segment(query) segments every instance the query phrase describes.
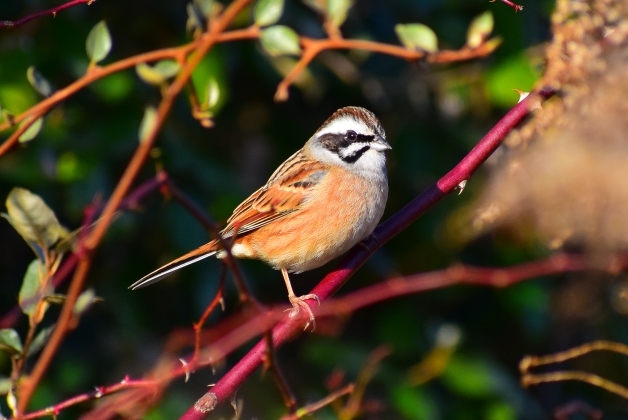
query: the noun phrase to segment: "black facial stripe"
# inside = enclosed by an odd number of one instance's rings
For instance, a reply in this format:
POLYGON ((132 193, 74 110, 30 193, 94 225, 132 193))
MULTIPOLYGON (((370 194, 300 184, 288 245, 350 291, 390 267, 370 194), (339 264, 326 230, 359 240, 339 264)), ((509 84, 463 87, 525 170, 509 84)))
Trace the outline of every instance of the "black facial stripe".
POLYGON ((370 149, 370 146, 367 145, 357 150, 350 155, 346 156, 343 156, 339 154, 339 156, 344 162, 349 163, 355 163, 364 153, 370 149))
POLYGON ((354 142, 366 143, 371 142, 373 141, 375 137, 374 135, 370 135, 358 134, 357 136, 357 140, 354 142))
POLYGON ((339 150, 348 147, 351 143, 350 141, 344 138, 344 134, 336 134, 328 133, 321 136, 320 139, 322 146, 334 153, 339 154, 339 150))
POLYGON ((355 143, 369 143, 375 140, 375 135, 370 135, 358 134, 356 140, 352 141, 345 138, 345 134, 340 134, 328 133, 321 136, 320 139, 321 144, 327 149, 337 154, 338 154, 341 149, 347 148, 350 144, 355 143))

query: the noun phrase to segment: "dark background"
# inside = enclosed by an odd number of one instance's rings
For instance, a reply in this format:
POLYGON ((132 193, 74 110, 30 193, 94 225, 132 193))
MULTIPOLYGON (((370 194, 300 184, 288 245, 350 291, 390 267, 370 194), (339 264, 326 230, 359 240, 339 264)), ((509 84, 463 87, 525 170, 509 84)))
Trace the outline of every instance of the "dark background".
MULTIPOLYGON (((154 175, 156 165, 162 165, 176 184, 218 221, 225 221, 234 207, 265 181, 277 165, 299 148, 333 111, 347 105, 365 106, 376 113, 383 123, 393 149, 389 154, 390 195, 384 219, 391 215, 453 167, 519 98, 511 89, 530 90, 542 70, 542 43, 548 41, 552 1, 528 2, 520 13, 497 1, 357 1, 342 29, 345 37, 369 37, 380 42, 397 43, 393 25, 421 21, 437 33, 441 49, 462 47, 471 18, 489 9, 495 15, 495 31, 505 42, 490 58, 449 65, 410 63, 388 56, 355 52, 329 52, 308 67, 311 79, 305 88, 290 87, 290 100, 280 104, 272 101, 280 77, 256 41, 243 41, 219 46, 205 59, 196 77, 216 76, 221 86, 221 106, 212 129, 204 129, 191 117, 185 96, 179 98, 157 140, 160 156, 144 165, 138 184, 154 175), (341 56, 349 70, 342 81, 325 63, 338 63, 341 56)), ((621 339, 620 316, 608 307, 608 279, 561 276, 533 280, 505 289, 462 286, 394 299, 356 312, 349 319, 321 321, 315 334, 307 334, 278 350, 278 358, 301 406, 328 395, 325 380, 333 371, 344 371, 347 382, 354 381, 370 352, 383 343, 391 346, 394 353, 383 361, 364 398, 377 403, 371 418, 534 419, 549 417, 553 409, 577 398, 620 415, 627 402, 585 384, 561 383, 522 390, 518 382, 518 363, 524 355, 554 352, 598 338, 621 339), (431 352, 439 334, 460 334, 460 342, 442 374, 423 385, 411 385, 408 372, 431 352), (557 309, 566 292, 579 290, 564 306, 583 305, 576 315, 557 309)), ((69 334, 30 405, 34 410, 120 380, 127 374, 137 379, 154 364, 170 331, 191 328, 214 294, 221 265, 212 259, 189 267, 150 288, 132 292, 126 288, 143 275, 208 240, 208 234, 186 210, 155 192, 135 210, 118 217, 97 252, 87 282, 103 300, 84 315, 78 328, 69 334)), ((34 141, 0 158, 0 198, 17 185, 42 196, 64 225, 72 230, 82 224, 84 208, 98 195, 108 198, 137 146, 139 124, 146 106, 159 104, 159 90, 140 81, 133 69, 103 79, 68 99, 47 116, 43 130, 34 141)), ((41 100, 26 80, 26 69, 32 64, 58 89, 81 76, 86 69, 85 38, 94 24, 105 19, 113 37, 113 49, 103 65, 138 53, 187 43, 185 2, 141 1, 115 2, 99 0, 88 7, 81 5, 12 29, 0 29, 0 106, 18 114, 41 100)), ((497 231, 465 242, 456 231, 456 218, 469 210, 489 173, 483 169, 470 181, 462 196, 450 196, 380 250, 341 290, 342 294, 396 275, 418 273, 460 263, 504 267, 544 255, 546 250, 497 231)), ((7 222, 0 221, 1 314, 13 307, 32 252, 7 222)), ((176 379, 162 400, 145 418, 170 419, 182 414, 246 349, 233 353, 214 375, 208 368, 194 373, 188 384, 176 379)), ((255 374, 236 396, 243 400, 243 418, 278 418, 285 409, 270 376, 255 374)), ((286 293, 280 274, 257 261, 241 262, 251 288, 262 303, 286 303, 286 293)), ((309 37, 323 37, 319 17, 301 2, 289 2, 280 22, 309 37)), ((619 357, 591 356, 578 366, 619 381, 627 366, 619 357)), ((0 8, 0 19, 14 19, 57 5, 49 1, 4 2, 0 8)), ((335 264, 293 277, 297 295, 307 293, 335 264)), ((228 281, 227 314, 239 310, 233 285, 228 281)), ((64 411, 58 418, 75 418, 89 404, 64 411)), ((9 359, 0 353, 0 373, 9 375, 9 359)), ((335 418, 328 407, 316 413, 316 418, 335 418)), ((53 306, 44 323, 52 323, 59 310, 53 306)), ((250 12, 239 20, 242 28, 250 22, 250 12)), ((26 316, 16 327, 26 332, 26 316)), ((224 315, 215 314, 210 321, 217 324, 224 315)), ((231 408, 224 407, 223 416, 231 416, 231 408)))

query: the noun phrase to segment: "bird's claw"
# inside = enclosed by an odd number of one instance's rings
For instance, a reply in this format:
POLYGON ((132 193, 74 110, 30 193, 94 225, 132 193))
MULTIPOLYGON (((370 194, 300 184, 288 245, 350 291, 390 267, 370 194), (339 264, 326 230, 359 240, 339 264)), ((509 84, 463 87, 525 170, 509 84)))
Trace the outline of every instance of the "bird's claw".
POLYGON ((309 305, 304 301, 310 299, 316 300, 319 306, 320 304, 320 299, 317 295, 313 294, 308 294, 300 297, 294 296, 290 296, 289 299, 294 308, 288 309, 289 313, 289 317, 297 316, 301 307, 309 315, 309 319, 304 328, 304 330, 307 330, 311 323, 313 332, 315 329, 315 318, 313 313, 309 305))

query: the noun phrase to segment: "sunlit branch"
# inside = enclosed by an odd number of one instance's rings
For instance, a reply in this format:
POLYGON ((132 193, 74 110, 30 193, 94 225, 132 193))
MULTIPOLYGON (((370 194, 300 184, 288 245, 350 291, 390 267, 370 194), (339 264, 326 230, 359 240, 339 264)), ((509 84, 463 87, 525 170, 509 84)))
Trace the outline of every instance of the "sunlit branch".
POLYGON ((323 39, 317 39, 301 37, 300 41, 303 48, 303 52, 298 62, 278 85, 275 95, 276 101, 285 101, 288 97, 288 89, 297 78, 317 55, 326 50, 361 50, 380 53, 411 61, 422 60, 433 63, 442 63, 462 61, 486 56, 493 52, 498 44, 491 42, 486 42, 476 48, 464 47, 459 50, 446 50, 430 53, 423 51, 409 49, 399 45, 388 44, 372 41, 334 37, 323 39))
POLYGON ((608 351, 628 356, 628 345, 616 342, 600 340, 578 346, 562 352, 541 356, 527 356, 520 362, 521 382, 525 387, 550 382, 574 380, 588 383, 606 390, 622 397, 628 400, 628 388, 596 375, 580 371, 558 371, 538 374, 528 372, 532 368, 552 364, 559 363, 582 356, 595 351, 608 351))
MULTIPOLYGON (((224 33, 215 34, 210 38, 208 34, 203 35, 193 42, 174 48, 169 48, 148 52, 127 58, 102 67, 98 66, 93 67, 83 76, 64 88, 56 91, 51 95, 32 107, 7 121, 0 123, 0 131, 6 130, 32 116, 30 123, 49 112, 55 106, 69 98, 76 93, 94 82, 112 74, 131 68, 141 63, 150 63, 165 59, 173 59, 177 61, 185 60, 185 57, 197 48, 200 42, 208 42, 214 40, 215 43, 232 42, 238 40, 257 38, 259 34, 259 28, 253 27, 246 29, 236 30, 224 33)), ((31 125, 27 122, 21 126, 6 139, 0 146, 0 157, 10 150, 15 147, 21 134, 31 125)))
POLYGON ((218 42, 219 35, 225 30, 239 12, 248 4, 250 0, 236 0, 227 7, 211 26, 209 36, 194 44, 196 53, 190 57, 166 92, 157 110, 157 117, 154 125, 134 154, 122 176, 105 206, 100 221, 94 228, 85 242, 86 254, 79 262, 71 283, 55 329, 43 350, 27 381, 24 381, 20 389, 20 397, 18 403, 18 412, 24 412, 37 385, 48 368, 69 328, 73 314, 74 305, 83 288, 84 283, 91 267, 91 255, 100 243, 111 222, 113 216, 150 153, 157 135, 176 98, 187 82, 193 70, 210 49, 218 42))

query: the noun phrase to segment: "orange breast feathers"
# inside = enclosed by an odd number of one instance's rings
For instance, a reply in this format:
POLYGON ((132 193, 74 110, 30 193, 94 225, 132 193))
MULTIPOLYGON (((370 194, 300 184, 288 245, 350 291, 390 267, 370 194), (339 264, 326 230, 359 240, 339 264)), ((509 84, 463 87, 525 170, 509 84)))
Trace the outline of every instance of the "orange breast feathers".
POLYGON ((386 203, 387 192, 364 178, 343 172, 343 182, 338 182, 335 169, 330 169, 315 187, 317 194, 307 194, 297 210, 284 216, 280 223, 269 223, 237 239, 233 251, 234 255, 240 258, 252 258, 261 259, 276 269, 286 269, 290 272, 301 272, 316 268, 342 254, 372 233, 383 212, 384 206, 373 206, 373 203, 386 203))

